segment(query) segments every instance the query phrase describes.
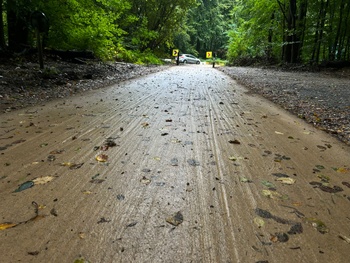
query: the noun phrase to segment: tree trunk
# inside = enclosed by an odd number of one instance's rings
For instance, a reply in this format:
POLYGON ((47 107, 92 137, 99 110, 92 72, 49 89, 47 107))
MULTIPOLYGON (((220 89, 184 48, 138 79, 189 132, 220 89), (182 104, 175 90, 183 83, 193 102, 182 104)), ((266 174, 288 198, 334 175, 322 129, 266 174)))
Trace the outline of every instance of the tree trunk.
POLYGON ((275 12, 273 12, 270 19, 270 27, 268 35, 268 46, 266 52, 267 59, 270 61, 272 58, 272 45, 273 35, 273 31, 272 27, 275 19, 275 12))
POLYGON ((0 0, 0 50, 4 50, 6 49, 5 36, 3 20, 3 0, 0 0))
POLYGON ((333 48, 332 52, 335 56, 336 59, 338 59, 339 54, 337 54, 337 51, 340 44, 339 41, 341 35, 341 31, 343 19, 343 11, 345 4, 345 0, 342 0, 341 3, 339 11, 339 19, 338 23, 336 36, 333 43, 333 48))
POLYGON ((26 17, 23 17, 23 15, 19 15, 18 8, 16 5, 15 0, 7 0, 7 13, 8 35, 8 46, 10 50, 17 52, 23 51, 24 49, 28 44, 28 35, 29 31, 26 20, 26 17))

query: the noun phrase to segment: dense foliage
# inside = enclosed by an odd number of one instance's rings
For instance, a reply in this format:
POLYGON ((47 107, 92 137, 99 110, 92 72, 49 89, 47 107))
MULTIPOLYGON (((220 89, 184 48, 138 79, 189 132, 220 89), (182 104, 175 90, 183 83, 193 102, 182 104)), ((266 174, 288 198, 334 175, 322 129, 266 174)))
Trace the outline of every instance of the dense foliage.
POLYGON ((258 57, 290 63, 318 63, 323 60, 328 61, 350 61, 350 3, 346 0, 319 0, 315 1, 307 0, 243 0, 236 0, 234 5, 232 22, 233 27, 229 32, 230 39, 228 49, 230 60, 238 60, 242 58, 253 57, 258 57))
POLYGON ((90 50, 103 59, 114 59, 144 63, 155 63, 158 57, 170 56, 172 48, 176 48, 185 53, 192 53, 203 58, 206 51, 212 51, 220 58, 227 58, 233 62, 258 58, 270 62, 301 63, 319 63, 323 61, 350 61, 350 4, 348 0, 186 0, 59 0, 52 1, 41 0, 0 0, 0 51, 22 52, 36 46, 37 35, 31 24, 31 14, 37 10, 44 11, 50 23, 49 31, 42 34, 45 48, 68 50, 90 50))

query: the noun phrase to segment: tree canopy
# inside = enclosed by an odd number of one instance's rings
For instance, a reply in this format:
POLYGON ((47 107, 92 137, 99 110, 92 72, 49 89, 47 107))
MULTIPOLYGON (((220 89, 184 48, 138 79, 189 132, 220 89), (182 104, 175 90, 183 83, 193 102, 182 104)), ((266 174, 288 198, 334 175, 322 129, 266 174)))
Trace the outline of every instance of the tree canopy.
POLYGON ((62 0, 58 1, 32 0, 0 0, 0 50, 10 52, 21 52, 35 46, 37 41, 35 31, 31 22, 31 16, 35 10, 44 12, 49 21, 49 30, 42 33, 45 48, 68 50, 92 50, 97 57, 108 60, 116 59, 137 62, 151 62, 155 56, 170 56, 172 48, 177 48, 184 52, 204 57, 206 51, 212 51, 218 56, 233 62, 255 58, 270 62, 299 63, 320 63, 324 61, 350 61, 350 3, 346 0, 177 0, 170 1, 164 0, 62 0))

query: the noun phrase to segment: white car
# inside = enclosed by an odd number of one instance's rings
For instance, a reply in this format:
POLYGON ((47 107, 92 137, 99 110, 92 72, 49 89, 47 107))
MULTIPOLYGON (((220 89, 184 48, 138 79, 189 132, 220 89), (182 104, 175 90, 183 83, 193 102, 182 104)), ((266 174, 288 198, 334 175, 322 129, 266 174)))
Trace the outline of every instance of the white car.
POLYGON ((199 59, 196 57, 190 54, 181 54, 179 57, 179 62, 181 63, 188 64, 186 63, 193 64, 199 64, 201 63, 200 59, 199 59))

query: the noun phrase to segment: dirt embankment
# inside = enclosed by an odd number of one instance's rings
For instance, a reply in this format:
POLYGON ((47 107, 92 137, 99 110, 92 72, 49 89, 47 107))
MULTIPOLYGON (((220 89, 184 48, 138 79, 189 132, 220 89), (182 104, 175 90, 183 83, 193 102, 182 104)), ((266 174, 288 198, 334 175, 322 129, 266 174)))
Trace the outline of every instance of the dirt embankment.
POLYGON ((84 64, 71 63, 59 60, 52 60, 45 61, 45 69, 40 70, 38 63, 31 61, 0 60, 0 112, 6 112, 40 104, 58 98, 65 98, 90 90, 105 87, 122 81, 162 70, 169 66, 143 66, 127 63, 105 63, 91 59, 84 64))

